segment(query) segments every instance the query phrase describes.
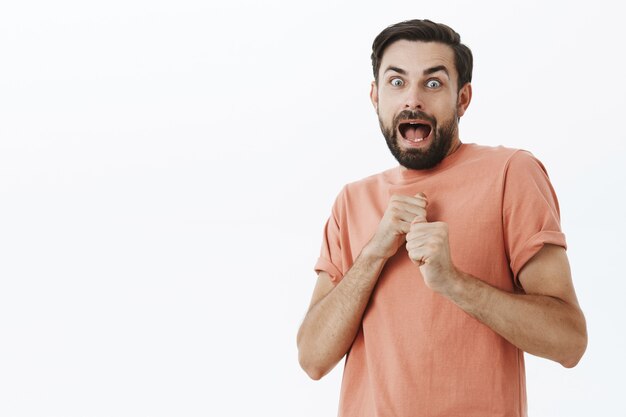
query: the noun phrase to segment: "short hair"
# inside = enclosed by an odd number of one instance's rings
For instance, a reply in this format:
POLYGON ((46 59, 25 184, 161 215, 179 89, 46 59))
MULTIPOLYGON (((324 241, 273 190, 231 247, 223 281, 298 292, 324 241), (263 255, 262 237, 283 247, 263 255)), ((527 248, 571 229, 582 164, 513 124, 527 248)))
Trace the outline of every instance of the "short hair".
POLYGON ((405 21, 389 26, 382 31, 375 39, 372 46, 372 53, 371 57, 375 81, 378 82, 378 74, 385 49, 395 41, 402 40, 432 42, 439 42, 448 45, 453 49, 455 60, 455 64, 458 75, 458 89, 470 82, 472 77, 473 59, 472 52, 468 47, 460 42, 460 35, 449 26, 427 20, 414 19, 405 21))

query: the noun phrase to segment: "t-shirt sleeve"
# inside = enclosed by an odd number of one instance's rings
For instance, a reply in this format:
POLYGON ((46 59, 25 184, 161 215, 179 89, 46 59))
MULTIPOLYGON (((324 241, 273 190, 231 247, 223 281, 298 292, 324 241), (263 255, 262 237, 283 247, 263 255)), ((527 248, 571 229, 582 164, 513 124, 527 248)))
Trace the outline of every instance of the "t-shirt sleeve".
POLYGON ((315 265, 315 269, 316 273, 323 271, 327 272, 330 276, 333 283, 338 283, 343 277, 343 268, 341 244, 341 217, 344 188, 337 197, 333 206, 331 214, 326 223, 324 229, 321 248, 320 255, 315 265))
POLYGON ((506 168, 503 197, 503 221, 505 248, 508 259, 515 278, 515 282, 519 287, 518 274, 526 263, 546 244, 551 244, 566 247, 565 235, 561 232, 560 221, 560 212, 557 198, 545 168, 541 162, 528 152, 524 151, 517 151, 510 159, 506 168))

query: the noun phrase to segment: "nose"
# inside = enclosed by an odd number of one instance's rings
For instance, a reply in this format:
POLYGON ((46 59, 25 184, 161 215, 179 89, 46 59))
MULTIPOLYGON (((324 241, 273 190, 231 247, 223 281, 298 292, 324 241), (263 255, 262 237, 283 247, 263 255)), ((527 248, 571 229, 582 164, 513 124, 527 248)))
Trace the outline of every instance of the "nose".
POLYGON ((423 103, 421 93, 417 84, 413 84, 410 88, 406 89, 405 104, 405 108, 410 109, 423 109, 423 103))

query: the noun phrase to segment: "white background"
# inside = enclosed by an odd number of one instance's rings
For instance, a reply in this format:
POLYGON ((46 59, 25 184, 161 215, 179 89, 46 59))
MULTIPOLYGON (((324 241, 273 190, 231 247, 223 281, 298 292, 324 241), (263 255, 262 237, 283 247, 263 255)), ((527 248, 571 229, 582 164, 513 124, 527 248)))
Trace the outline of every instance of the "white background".
POLYGON ((427 18, 452 25, 475 56, 473 101, 461 124, 462 141, 529 149, 545 163, 558 193, 578 297, 588 319, 589 347, 581 363, 570 371, 546 360, 527 357, 530 416, 625 416, 624 387, 626 339, 624 328, 624 200, 626 136, 623 129, 625 82, 623 18, 615 1, 442 2, 236 1, 227 4, 202 1, 127 1, 90 2, 4 1, 0 7, 0 416, 336 416, 342 365, 318 382, 311 381, 298 366, 295 338, 316 279, 312 268, 319 253, 323 226, 335 197, 344 184, 396 165, 382 139, 368 95, 371 78, 370 47, 375 35, 387 25, 410 18, 427 18))

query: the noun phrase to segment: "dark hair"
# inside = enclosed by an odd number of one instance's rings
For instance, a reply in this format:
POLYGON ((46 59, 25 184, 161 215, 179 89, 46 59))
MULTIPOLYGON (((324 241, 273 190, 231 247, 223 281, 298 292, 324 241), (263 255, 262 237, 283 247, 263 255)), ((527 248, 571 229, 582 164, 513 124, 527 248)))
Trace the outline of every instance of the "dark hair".
POLYGON ((426 19, 422 20, 416 19, 401 22, 390 26, 383 30, 375 39, 372 46, 372 53, 371 57, 375 81, 378 82, 378 74, 385 49, 394 42, 400 40, 435 42, 439 42, 450 46, 454 50, 455 64, 458 75, 458 90, 472 79, 473 56, 470 49, 465 45, 460 42, 460 35, 447 25, 436 23, 426 19))

